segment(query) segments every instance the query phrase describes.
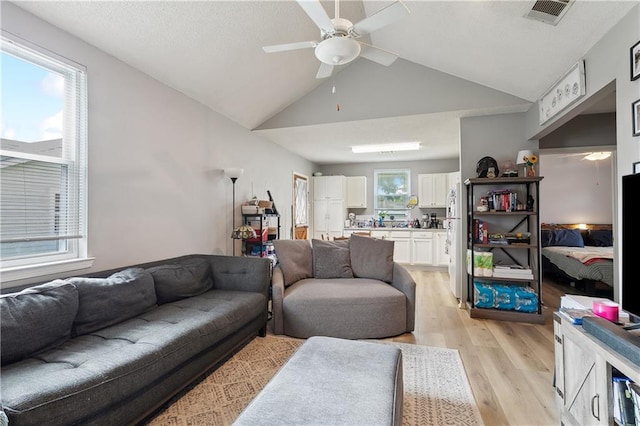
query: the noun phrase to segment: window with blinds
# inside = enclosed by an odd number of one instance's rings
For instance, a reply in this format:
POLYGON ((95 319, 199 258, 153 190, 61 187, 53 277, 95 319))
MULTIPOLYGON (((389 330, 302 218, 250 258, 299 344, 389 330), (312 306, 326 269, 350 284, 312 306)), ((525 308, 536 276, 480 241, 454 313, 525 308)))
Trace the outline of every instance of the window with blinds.
POLYGON ((87 133, 87 95, 86 70, 81 66, 23 41, 3 31, 0 41, 0 66, 2 70, 1 93, 2 114, 0 148, 0 255, 2 270, 86 257, 87 237, 86 233, 87 133))

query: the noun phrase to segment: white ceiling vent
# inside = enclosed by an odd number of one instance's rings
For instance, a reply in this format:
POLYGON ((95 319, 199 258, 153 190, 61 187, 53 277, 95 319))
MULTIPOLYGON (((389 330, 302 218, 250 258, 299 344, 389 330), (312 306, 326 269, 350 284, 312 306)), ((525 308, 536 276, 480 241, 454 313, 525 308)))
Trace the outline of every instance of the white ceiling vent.
POLYGON ((525 17, 543 22, 552 25, 556 25, 566 13, 569 8, 573 4, 574 0, 536 0, 534 3, 530 11, 525 16, 525 17))

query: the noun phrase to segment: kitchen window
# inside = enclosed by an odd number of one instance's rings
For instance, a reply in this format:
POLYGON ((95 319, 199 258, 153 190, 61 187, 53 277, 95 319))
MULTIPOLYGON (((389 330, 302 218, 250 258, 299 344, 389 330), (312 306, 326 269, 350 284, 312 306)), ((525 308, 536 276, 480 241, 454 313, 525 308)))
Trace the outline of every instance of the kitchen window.
POLYGON ((0 150, 0 257, 3 285, 9 281, 89 267, 91 262, 87 257, 87 90, 86 68, 3 31, 0 40, 0 65, 2 69, 1 95, 2 111, 0 150))
POLYGON ((386 212, 387 217, 393 216, 397 219, 406 219, 408 210, 407 205, 411 194, 410 169, 388 169, 384 170, 374 170, 374 210, 376 217, 382 212, 386 212))

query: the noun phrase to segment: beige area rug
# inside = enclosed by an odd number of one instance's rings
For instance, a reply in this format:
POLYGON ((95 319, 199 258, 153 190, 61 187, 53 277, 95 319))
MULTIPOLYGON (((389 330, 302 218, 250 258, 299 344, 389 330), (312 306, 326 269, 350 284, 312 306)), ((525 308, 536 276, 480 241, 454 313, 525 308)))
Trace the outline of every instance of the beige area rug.
MULTIPOLYGON (((256 338, 219 368, 161 412, 149 422, 149 426, 194 426, 231 425, 243 409, 305 340, 269 335, 264 338, 256 338)), ((385 344, 394 344, 402 350, 404 391, 403 425, 419 426, 434 425, 483 425, 482 420, 465 373, 461 359, 457 350, 381 341, 385 344)))

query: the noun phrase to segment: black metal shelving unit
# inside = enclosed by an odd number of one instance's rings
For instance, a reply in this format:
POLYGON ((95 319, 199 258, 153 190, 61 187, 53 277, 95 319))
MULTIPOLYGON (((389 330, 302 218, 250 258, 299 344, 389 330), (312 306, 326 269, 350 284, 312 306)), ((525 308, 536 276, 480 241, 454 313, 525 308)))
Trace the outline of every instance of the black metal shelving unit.
POLYGON ((467 192, 467 247, 470 251, 471 263, 467 275, 467 307, 471 317, 542 324, 544 320, 542 313, 541 276, 540 270, 541 260, 539 230, 540 232, 539 207, 539 184, 543 177, 499 177, 497 178, 472 178, 465 181, 467 192), (476 307, 474 285, 475 281, 529 287, 537 294, 537 312, 528 312, 476 307), (475 251, 487 251, 500 254, 514 264, 530 267, 534 279, 504 278, 500 277, 476 276, 473 264, 475 251), (533 204, 529 210, 516 210, 511 206, 504 210, 477 211, 477 205, 481 196, 492 190, 501 190, 501 189, 513 191, 522 198, 521 204, 524 206, 529 196, 533 197, 533 204), (477 243, 474 234, 474 223, 476 219, 486 221, 494 232, 510 233, 521 232, 530 233, 529 243, 507 244, 477 243))
POLYGON ((250 239, 245 241, 246 247, 246 252, 248 256, 268 257, 269 252, 268 247, 273 245, 272 240, 279 239, 280 233, 280 215, 276 213, 250 213, 248 214, 243 214, 244 224, 252 226, 255 230, 257 235, 257 239, 250 239), (275 233, 268 233, 272 217, 276 219, 275 233), (262 240, 262 235, 265 230, 267 233, 266 239, 262 240), (254 254, 256 246, 258 249, 258 254, 254 254))

